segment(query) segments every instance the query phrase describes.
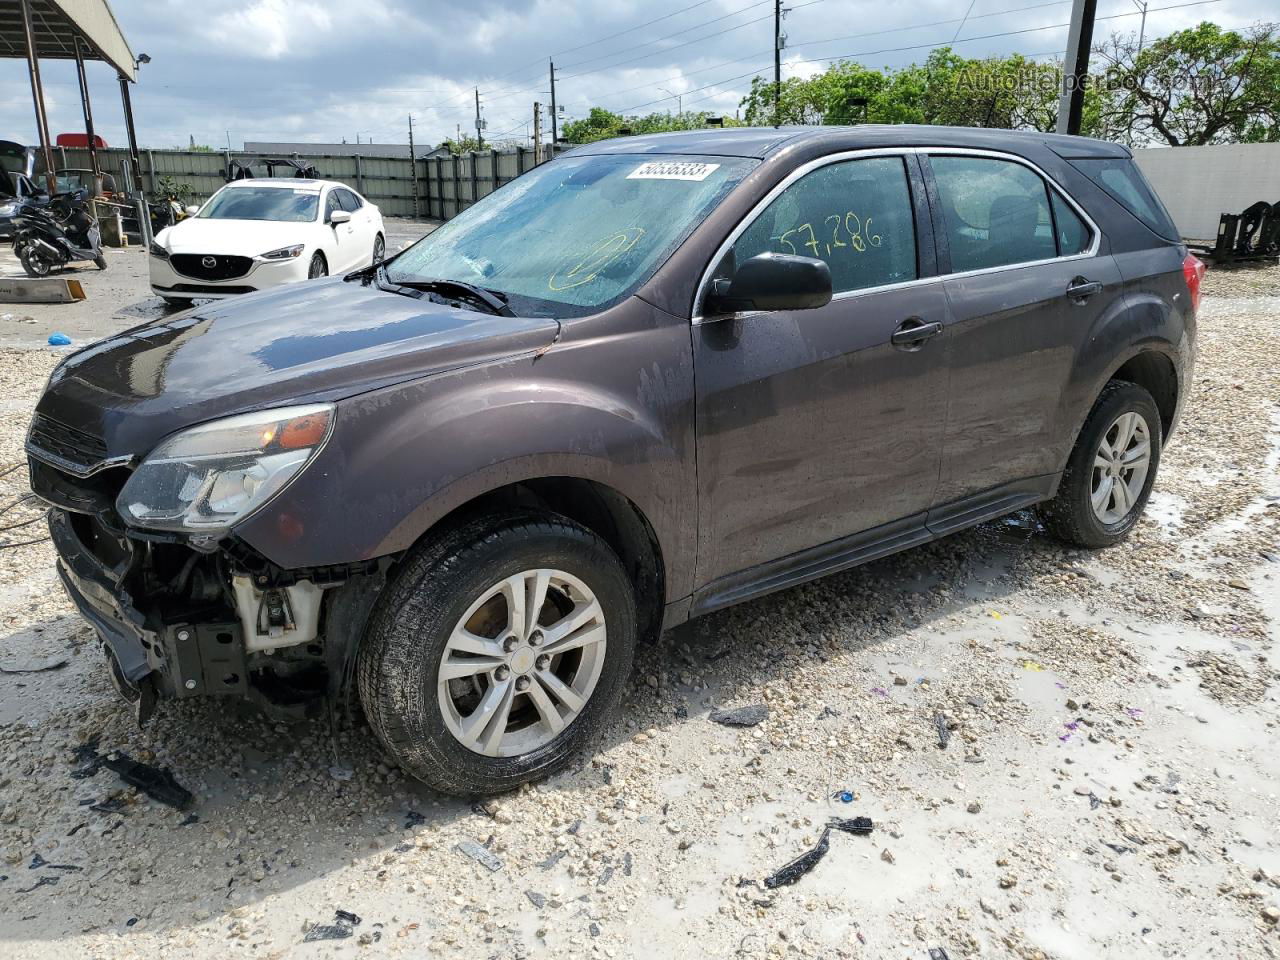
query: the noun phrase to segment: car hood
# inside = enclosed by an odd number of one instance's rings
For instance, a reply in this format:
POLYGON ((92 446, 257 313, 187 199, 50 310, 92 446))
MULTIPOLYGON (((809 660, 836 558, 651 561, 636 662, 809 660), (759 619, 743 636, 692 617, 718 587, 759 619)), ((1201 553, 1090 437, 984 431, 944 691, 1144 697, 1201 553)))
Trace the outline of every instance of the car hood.
POLYGON ((157 235, 156 241, 172 253, 199 253, 250 256, 256 256, 279 248, 305 242, 313 235, 316 224, 311 222, 295 222, 219 219, 192 217, 167 228, 157 235))
POLYGON ((532 352, 552 344, 560 325, 554 319, 497 317, 385 291, 365 281, 332 278, 278 288, 197 308, 108 337, 73 354, 55 371, 36 408, 36 412, 104 439, 109 457, 144 455, 165 435, 197 423, 265 407, 342 398, 390 384, 466 366, 532 352))

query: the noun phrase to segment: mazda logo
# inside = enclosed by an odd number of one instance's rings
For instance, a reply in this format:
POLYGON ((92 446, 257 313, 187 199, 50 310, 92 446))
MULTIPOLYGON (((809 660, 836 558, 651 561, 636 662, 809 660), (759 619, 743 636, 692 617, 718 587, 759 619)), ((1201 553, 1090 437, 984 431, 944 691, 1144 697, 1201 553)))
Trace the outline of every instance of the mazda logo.
POLYGON ((201 264, 204 268, 211 269, 217 266, 217 261, 215 257, 211 256, 203 256, 201 262, 201 264))

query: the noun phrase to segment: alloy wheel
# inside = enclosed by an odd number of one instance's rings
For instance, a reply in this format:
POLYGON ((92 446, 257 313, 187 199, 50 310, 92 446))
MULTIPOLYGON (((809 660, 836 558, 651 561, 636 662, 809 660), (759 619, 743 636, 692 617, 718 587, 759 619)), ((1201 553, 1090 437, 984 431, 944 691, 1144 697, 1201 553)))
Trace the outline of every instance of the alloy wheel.
POLYGON ((1103 435, 1094 457, 1091 488, 1091 503, 1096 517, 1104 524, 1112 525, 1120 522, 1133 510, 1143 491, 1151 461, 1151 442, 1149 426, 1141 413, 1127 412, 1118 417, 1103 435))
POLYGON ((604 610, 594 594, 582 580, 559 570, 533 568, 493 584, 474 601, 459 620, 448 639, 438 672, 438 701, 447 729, 465 748, 488 757, 510 757, 531 752, 551 742, 582 713, 595 688, 605 661, 607 640, 604 610))
POLYGON ((372 260, 372 265, 377 265, 383 261, 385 254, 385 244, 382 236, 376 236, 374 246, 372 260))

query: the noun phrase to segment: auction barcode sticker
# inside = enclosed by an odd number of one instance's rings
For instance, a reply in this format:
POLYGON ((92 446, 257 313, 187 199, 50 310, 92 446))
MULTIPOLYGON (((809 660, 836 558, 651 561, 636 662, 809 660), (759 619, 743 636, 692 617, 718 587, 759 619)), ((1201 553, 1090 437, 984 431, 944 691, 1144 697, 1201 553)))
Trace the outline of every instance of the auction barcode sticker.
POLYGON ((672 161, 670 162, 646 162, 628 175, 626 179, 651 179, 697 181, 705 180, 712 172, 719 168, 720 164, 702 162, 672 161))

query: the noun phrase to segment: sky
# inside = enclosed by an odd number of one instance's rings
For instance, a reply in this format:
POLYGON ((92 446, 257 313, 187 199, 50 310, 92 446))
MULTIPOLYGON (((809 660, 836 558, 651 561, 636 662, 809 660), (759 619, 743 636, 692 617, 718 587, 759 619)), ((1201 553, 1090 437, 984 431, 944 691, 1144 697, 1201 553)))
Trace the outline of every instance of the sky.
MULTIPOLYGON (((417 143, 434 144, 458 131, 475 132, 475 90, 479 88, 487 141, 528 137, 534 101, 549 102, 548 60, 557 62, 557 99, 565 118, 582 117, 592 105, 625 113, 694 110, 733 115, 755 72, 772 77, 774 0, 489 0, 358 0, 114 0, 112 7, 135 54, 149 54, 132 95, 140 147, 169 148, 195 143, 240 150, 245 140, 406 143, 412 113, 417 143)), ((1038 0, 787 0, 783 76, 808 76, 844 56, 877 68, 923 61, 934 46, 949 43, 966 57, 1020 52, 1048 59, 1065 48, 1071 2, 1038 0)), ((1208 20, 1236 29, 1279 16, 1270 0, 1217 0, 1183 7, 1187 0, 1149 0, 1145 34, 1149 39, 1208 20)), ((37 139, 25 60, 0 60, 0 139, 37 139)), ((41 61, 52 134, 84 131, 73 62, 41 61)), ((110 67, 88 64, 97 131, 113 146, 126 142, 118 86, 110 67)), ((1138 30, 1140 18, 1135 0, 1099 0, 1095 39, 1138 30)))

